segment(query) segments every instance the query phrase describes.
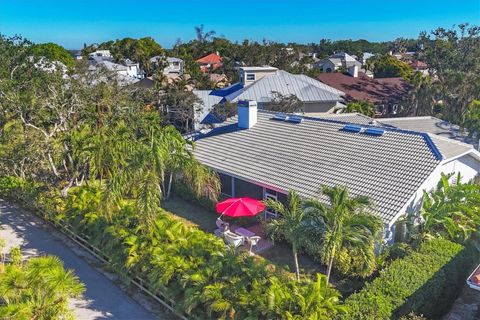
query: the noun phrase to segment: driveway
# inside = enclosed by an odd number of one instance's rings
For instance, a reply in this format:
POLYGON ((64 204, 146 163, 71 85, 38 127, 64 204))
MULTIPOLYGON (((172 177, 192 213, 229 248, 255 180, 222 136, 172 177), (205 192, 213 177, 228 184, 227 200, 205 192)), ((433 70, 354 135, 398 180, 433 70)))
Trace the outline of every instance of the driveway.
POLYGON ((78 319, 108 319, 133 320, 167 319, 170 317, 155 315, 148 311, 124 292, 102 273, 101 273, 77 254, 81 251, 74 246, 65 244, 68 242, 47 226, 37 217, 4 201, 0 199, 0 238, 5 239, 7 243, 7 250, 14 246, 20 246, 23 254, 27 257, 49 254, 57 256, 63 261, 66 268, 73 269, 75 273, 86 286, 86 290, 82 299, 70 301, 76 314, 78 319))

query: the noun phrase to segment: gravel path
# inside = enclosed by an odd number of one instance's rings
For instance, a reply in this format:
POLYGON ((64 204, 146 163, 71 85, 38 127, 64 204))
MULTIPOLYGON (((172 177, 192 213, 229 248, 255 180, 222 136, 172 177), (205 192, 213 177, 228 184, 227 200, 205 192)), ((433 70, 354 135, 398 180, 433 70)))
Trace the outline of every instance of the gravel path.
POLYGON ((57 256, 63 261, 66 268, 73 269, 75 273, 86 286, 86 290, 82 299, 71 301, 71 305, 74 309, 78 319, 84 320, 99 319, 138 320, 163 319, 168 319, 167 315, 155 315, 147 310, 118 287, 105 274, 100 272, 94 267, 86 262, 84 258, 84 252, 46 225, 38 218, 0 199, 0 238, 6 239, 7 245, 6 252, 13 246, 20 246, 23 254, 27 257, 49 254, 57 256))

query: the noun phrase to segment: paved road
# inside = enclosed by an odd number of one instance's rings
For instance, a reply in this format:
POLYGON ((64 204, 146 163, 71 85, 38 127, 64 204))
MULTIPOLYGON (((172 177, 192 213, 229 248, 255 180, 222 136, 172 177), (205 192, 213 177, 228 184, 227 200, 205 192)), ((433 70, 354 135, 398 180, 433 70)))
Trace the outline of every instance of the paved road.
POLYGON ((84 320, 97 319, 142 320, 156 319, 156 317, 131 298, 104 275, 87 263, 59 238, 52 235, 51 229, 43 225, 40 219, 1 200, 0 201, 0 238, 7 240, 7 249, 14 246, 21 246, 24 255, 29 256, 48 254, 58 256, 64 263, 66 268, 73 269, 75 273, 86 286, 86 290, 82 299, 72 301, 71 304, 74 309, 78 319, 84 320))

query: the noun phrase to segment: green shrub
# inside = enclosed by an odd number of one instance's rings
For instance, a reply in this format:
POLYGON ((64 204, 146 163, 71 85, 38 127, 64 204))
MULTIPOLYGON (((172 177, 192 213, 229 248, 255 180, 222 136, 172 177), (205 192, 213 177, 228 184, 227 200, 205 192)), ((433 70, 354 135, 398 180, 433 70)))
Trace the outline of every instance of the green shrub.
POLYGON ((161 294, 171 301, 175 301, 175 306, 190 319, 263 319, 302 319, 323 316, 330 318, 345 311, 339 300, 340 296, 338 291, 328 286, 325 276, 319 275, 317 282, 305 278, 298 282, 294 280, 293 276, 282 269, 277 269, 262 259, 256 259, 245 253, 238 253, 226 247, 222 240, 212 234, 206 233, 194 227, 190 227, 166 211, 160 210, 148 231, 141 230, 134 204, 130 201, 120 201, 119 208, 109 220, 101 212, 101 195, 98 187, 85 186, 72 188, 66 199, 61 199, 57 192, 47 190, 39 194, 35 203, 44 210, 45 218, 56 216, 56 223, 70 226, 93 246, 100 248, 114 270, 125 279, 139 276, 144 279, 152 292, 161 294))
POLYGON ((403 258, 394 261, 382 271, 377 278, 365 286, 363 290, 349 297, 345 302, 350 311, 347 319, 397 319, 412 312, 424 315, 428 318, 437 318, 446 312, 458 295, 469 272, 478 261, 479 256, 477 250, 472 246, 464 246, 442 239, 433 239, 422 244, 419 249, 408 254, 403 258))
POLYGON ((180 181, 176 181, 174 185, 174 194, 185 200, 199 204, 201 206, 206 209, 211 211, 215 211, 215 202, 204 196, 200 197, 197 197, 188 186, 184 183, 180 181))

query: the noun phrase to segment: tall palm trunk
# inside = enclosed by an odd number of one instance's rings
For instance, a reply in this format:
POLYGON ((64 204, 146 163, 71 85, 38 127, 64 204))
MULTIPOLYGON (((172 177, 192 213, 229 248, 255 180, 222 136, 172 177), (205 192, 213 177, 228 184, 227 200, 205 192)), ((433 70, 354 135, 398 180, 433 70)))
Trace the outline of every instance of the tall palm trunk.
POLYGON ((292 249, 294 261, 295 267, 296 278, 298 282, 300 279, 300 273, 298 259, 297 249, 295 244, 292 244, 292 249))
POLYGON ((173 171, 171 171, 169 177, 168 187, 167 194, 166 198, 169 199, 170 197, 171 192, 171 188, 173 177, 173 171))
POLYGON ((330 255, 327 268, 327 283, 329 283, 331 272, 333 265, 334 258, 335 254, 335 249, 334 247, 330 255))

